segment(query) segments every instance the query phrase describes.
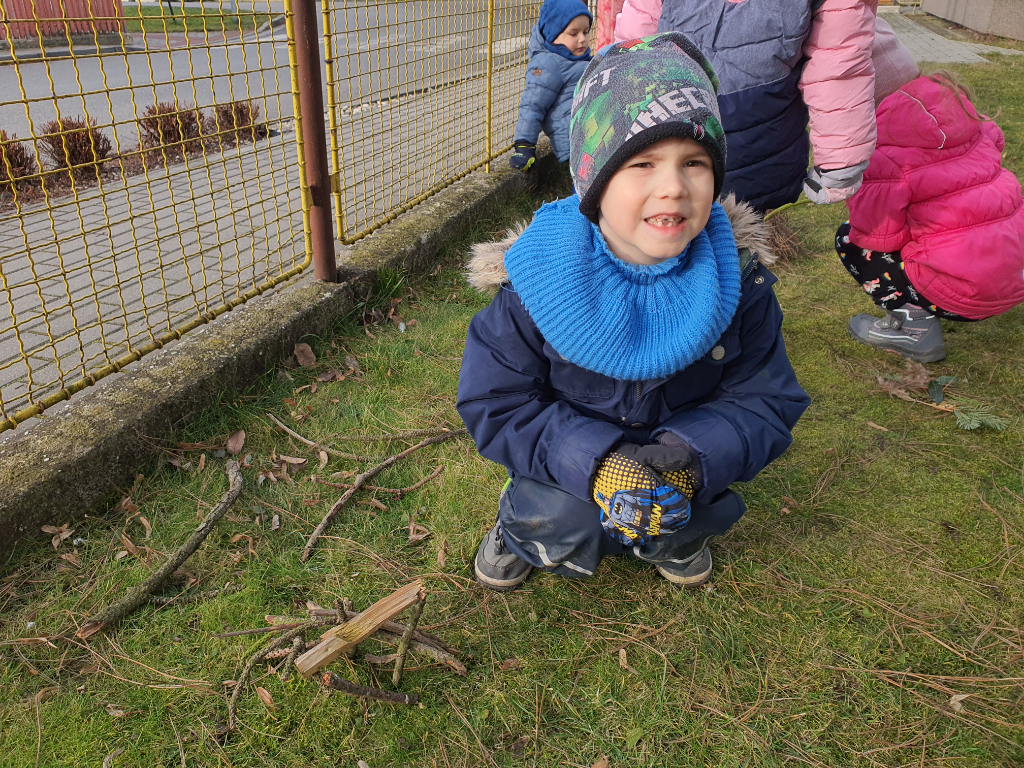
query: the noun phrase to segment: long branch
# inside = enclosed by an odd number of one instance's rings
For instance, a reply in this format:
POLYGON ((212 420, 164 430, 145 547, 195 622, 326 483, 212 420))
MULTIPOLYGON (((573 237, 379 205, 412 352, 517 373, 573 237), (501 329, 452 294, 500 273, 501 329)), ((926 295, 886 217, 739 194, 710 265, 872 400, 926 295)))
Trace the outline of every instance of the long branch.
POLYGON ((122 599, 98 613, 75 634, 81 639, 85 639, 99 631, 106 625, 113 625, 148 602, 152 593, 161 587, 164 583, 200 546, 212 530, 215 525, 237 498, 242 488, 242 478, 237 461, 228 460, 225 467, 229 483, 229 489, 198 527, 180 548, 140 585, 130 590, 122 599))
POLYGON ((448 432, 426 439, 398 454, 392 456, 375 466, 355 477, 352 485, 330 509, 309 538, 300 558, 300 562, 306 562, 310 558, 313 548, 337 513, 366 482, 401 459, 422 448, 430 445, 440 443, 456 437, 463 437, 469 433, 466 429, 448 432))
POLYGON ((323 451, 329 455, 354 461, 365 461, 367 458, 353 454, 339 451, 319 443, 309 440, 286 426, 272 414, 268 412, 267 417, 272 420, 277 427, 289 435, 310 447, 323 451))

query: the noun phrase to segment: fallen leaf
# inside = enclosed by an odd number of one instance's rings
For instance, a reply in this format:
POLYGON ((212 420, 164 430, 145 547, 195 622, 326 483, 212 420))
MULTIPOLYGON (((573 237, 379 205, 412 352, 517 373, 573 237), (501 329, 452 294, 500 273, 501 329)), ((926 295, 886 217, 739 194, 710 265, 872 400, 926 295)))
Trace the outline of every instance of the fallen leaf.
POLYGON ((361 374, 362 372, 360 365, 358 361, 354 356, 350 355, 346 355, 345 360, 345 365, 350 369, 356 374, 361 374))
POLYGON ((227 688, 231 688, 238 684, 236 680, 226 680, 222 682, 222 686, 227 688))
POLYGON ((301 367, 313 367, 316 363, 316 357, 308 344, 304 343, 297 343, 294 348, 294 352, 296 359, 301 367))
POLYGON ((273 711, 277 711, 277 707, 272 696, 269 691, 262 687, 257 687, 256 690, 257 695, 267 708, 273 711))
POLYGON ((246 435, 244 430, 239 429, 232 433, 228 439, 226 447, 229 454, 233 456, 239 454, 243 447, 246 435))
POLYGON ((964 711, 963 705, 961 702, 968 698, 972 694, 954 694, 950 700, 950 706, 955 712, 960 713, 964 711))
POLYGON ((407 327, 412 327, 416 325, 417 324, 417 320, 415 319, 411 319, 406 323, 407 327))
POLYGON ((233 536, 229 539, 229 543, 234 544, 243 539, 247 540, 248 544, 248 550, 251 555, 258 557, 258 556, 255 550, 252 537, 246 534, 239 533, 233 536))
POLYGON ((388 507, 378 500, 373 498, 369 499, 363 500, 360 503, 371 506, 382 511, 386 512, 388 511, 388 507))
POLYGON ((325 450, 320 450, 318 454, 319 460, 319 469, 323 470, 328 462, 328 455, 325 450))
POLYGON ((521 668, 522 665, 519 659, 514 658, 510 658, 503 661, 499 666, 500 671, 506 671, 513 670, 521 668))
POLYGON ((591 768, 611 768, 609 760, 605 755, 602 755, 596 763, 592 764, 591 768))
POLYGON ((437 560, 439 566, 443 568, 446 564, 447 544, 447 540, 442 540, 438 551, 437 560))
POLYGON ((115 560, 119 560, 124 558, 125 557, 129 554, 127 550, 122 550, 118 552, 117 552, 114 558, 115 560))
POLYGON ((408 542, 422 541, 431 535, 431 532, 425 527, 414 522, 413 514, 409 514, 408 532, 408 542))
POLYGON ((318 388, 318 384, 315 380, 310 386, 310 388, 311 394, 315 394, 318 388))
POLYGON ((67 553, 59 555, 60 558, 77 567, 81 565, 79 557, 76 552, 72 553, 67 553))
POLYGON ((870 421, 866 421, 866 424, 870 427, 883 432, 888 432, 889 430, 882 426, 876 424, 870 421))
POLYGON ((122 532, 120 536, 122 542, 129 552, 134 556, 140 556, 141 551, 131 540, 126 533, 122 532))
POLYGON ((530 737, 524 736, 518 739, 511 744, 511 749, 514 755, 518 757, 522 757, 525 755, 526 749, 530 742, 530 737))
POLYGON ((281 455, 279 460, 281 461, 294 466, 298 468, 304 467, 308 463, 308 459, 281 455))
POLYGON ((97 663, 88 666, 82 667, 79 672, 80 676, 81 675, 93 674, 99 671, 99 664, 97 663))
POLYGON ((45 525, 40 528, 44 533, 51 534, 51 535, 56 534, 60 532, 60 528, 50 525, 45 525))
POLYGON ((636 671, 629 666, 627 662, 627 654, 625 648, 620 648, 618 651, 618 655, 619 663, 621 668, 630 672, 631 673, 636 674, 636 671))
POLYGON ((296 395, 307 389, 311 389, 311 385, 304 385, 294 390, 292 393, 296 395))
POLYGON ((198 465, 198 471, 201 472, 204 470, 206 462, 206 455, 204 452, 200 457, 198 465))
POLYGON ((271 530, 274 531, 278 530, 280 527, 280 519, 278 514, 274 514, 272 518, 271 530))
POLYGON ((111 704, 107 704, 105 707, 106 712, 113 718, 118 718, 126 716, 127 713, 111 704))
POLYGON ((782 515, 787 515, 791 513, 791 509, 789 507, 783 506, 780 511, 781 516, 782 515))
POLYGON ((357 473, 354 471, 339 471, 331 474, 331 479, 345 479, 353 477, 357 473))
POLYGON ((42 531, 52 535, 51 543, 55 550, 59 549, 62 543, 74 533, 74 529, 69 529, 69 524, 64 524, 59 528, 48 525, 42 527, 42 531))
POLYGON ((130 495, 126 495, 113 510, 115 513, 122 512, 131 519, 132 516, 137 512, 138 508, 133 502, 130 495))
POLYGON ((141 523, 145 530, 145 538, 148 539, 150 538, 152 531, 152 526, 148 520, 145 516, 139 516, 138 520, 141 523))

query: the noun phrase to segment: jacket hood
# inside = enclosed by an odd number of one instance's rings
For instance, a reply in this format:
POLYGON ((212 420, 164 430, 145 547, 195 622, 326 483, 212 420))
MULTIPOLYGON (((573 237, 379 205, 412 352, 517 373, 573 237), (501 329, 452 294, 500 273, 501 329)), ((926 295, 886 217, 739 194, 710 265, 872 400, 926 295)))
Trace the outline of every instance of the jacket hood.
POLYGON ((972 104, 949 89, 923 75, 907 84, 881 102, 877 117, 879 146, 895 146, 928 149, 949 149, 975 140, 981 130, 981 120, 972 104))
MULTIPOLYGON (((529 226, 530 222, 522 221, 507 229, 504 239, 476 244, 471 249, 472 256, 467 267, 467 279, 470 285, 481 291, 497 290, 503 281, 507 280, 507 272, 504 265, 505 254, 529 226)), ((777 260, 769 246, 769 234, 762 218, 748 203, 736 201, 735 195, 731 194, 719 200, 730 221, 738 250, 748 249, 752 257, 766 266, 770 266, 777 260)))

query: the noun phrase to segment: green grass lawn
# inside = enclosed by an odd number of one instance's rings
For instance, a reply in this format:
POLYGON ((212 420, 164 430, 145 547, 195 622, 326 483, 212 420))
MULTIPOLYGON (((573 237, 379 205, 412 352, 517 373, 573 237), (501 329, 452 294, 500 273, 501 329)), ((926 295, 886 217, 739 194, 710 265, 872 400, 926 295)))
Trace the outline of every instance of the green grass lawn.
POLYGON ((193 32, 199 33, 208 32, 212 33, 235 32, 255 29, 271 19, 270 15, 265 14, 245 13, 233 14, 229 12, 229 4, 225 2, 222 10, 213 7, 191 6, 176 2, 169 6, 165 3, 159 6, 125 5, 126 31, 138 33, 193 32))
MULTIPOLYGON (((96 765, 121 748, 112 766, 356 766, 591 766, 605 755, 610 766, 1020 766, 1024 760, 1024 419, 1024 306, 985 323, 946 324, 949 358, 928 368, 933 376, 956 376, 948 396, 973 399, 1011 420, 1005 431, 958 429, 952 416, 887 395, 878 379, 907 373, 901 359, 854 343, 845 329, 849 316, 872 307, 835 258, 830 242, 845 208, 799 209, 789 215, 809 254, 777 268, 787 350, 813 403, 795 430, 794 446, 754 481, 738 487, 750 510, 728 535, 714 544, 715 578, 707 588, 681 593, 636 560, 607 560, 592 579, 579 582, 536 573, 519 591, 497 595, 473 583, 471 558, 492 521, 505 474, 463 440, 423 449, 374 480, 383 487, 409 486, 442 464, 442 476, 400 500, 367 491, 342 510, 307 565, 298 561, 306 537, 341 492, 309 479, 367 467, 407 445, 358 443, 343 436, 459 423, 454 403, 466 323, 489 300, 466 287, 461 271, 468 245, 527 215, 540 201, 526 196, 479 225, 446 253, 438 273, 409 282, 383 280, 377 304, 394 297, 408 327, 344 325, 325 338, 307 338, 319 358, 315 367, 272 372, 245 393, 233 393, 180 431, 165 453, 127 492, 153 531, 121 508, 80 522, 56 553, 43 533, 8 560, 0 578, 0 766, 96 765), (466 679, 416 656, 400 688, 423 696, 423 709, 328 696, 315 681, 282 681, 261 666, 239 711, 242 727, 224 743, 211 737, 226 718, 225 686, 268 636, 214 638, 215 633, 266 626, 265 614, 300 614, 308 599, 328 608, 345 596, 361 609, 417 576, 430 592, 421 625, 453 646, 470 669, 466 679), (89 642, 28 643, 18 639, 67 633, 140 580, 184 539, 227 488, 218 446, 241 427, 251 459, 240 499, 185 569, 206 590, 234 581, 243 591, 190 606, 141 609, 115 631, 89 642), (315 452, 268 426, 269 411, 302 435, 369 458, 358 462, 335 458, 322 470, 315 452), (291 483, 256 480, 282 454, 310 459, 291 483), (363 377, 311 386, 324 371, 346 368, 346 356, 357 358, 363 377), (432 533, 426 540, 408 543, 409 515, 432 533), (260 703, 255 684, 272 694, 277 712, 260 703)), ((1007 129, 1007 164, 1021 174, 1023 84, 1009 61, 961 71, 974 87, 977 105, 1007 129)), ((390 688, 390 667, 375 667, 359 655, 332 668, 363 684, 390 688)))

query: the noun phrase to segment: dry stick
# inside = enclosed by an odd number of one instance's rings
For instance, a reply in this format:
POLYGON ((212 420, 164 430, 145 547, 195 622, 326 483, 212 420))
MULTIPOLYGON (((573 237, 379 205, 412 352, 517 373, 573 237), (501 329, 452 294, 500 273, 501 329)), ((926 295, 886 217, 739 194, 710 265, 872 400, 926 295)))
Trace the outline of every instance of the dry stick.
POLYGON ((457 430, 433 437, 428 438, 398 454, 390 457, 376 466, 356 476, 352 485, 330 509, 307 541, 306 546, 300 558, 300 562, 307 562, 317 541, 326 529, 336 514, 366 482, 401 459, 422 448, 430 445, 440 443, 456 437, 462 437, 468 435, 468 429, 457 430))
POLYGON ((86 639, 102 629, 106 625, 112 625, 150 601, 150 595, 162 585, 200 546, 212 530, 215 525, 237 498, 242 488, 242 478, 237 461, 228 460, 225 467, 229 482, 229 488, 227 492, 183 545, 158 569, 142 584, 132 589, 119 601, 99 612, 75 634, 81 639, 86 639))
POLYGON ((453 431, 446 427, 404 430, 389 434, 379 435, 354 435, 343 433, 338 433, 331 438, 336 439, 351 440, 363 442, 383 442, 416 438, 432 437, 453 431))
POLYGON ((425 595, 414 605, 409 622, 399 642, 396 661, 392 679, 393 685, 398 686, 401 680, 406 657, 411 641, 425 604, 425 595))
MULTIPOLYGON (((432 473, 413 485, 408 487, 398 489, 376 486, 364 485, 363 490, 374 492, 385 493, 395 495, 400 499, 407 494, 415 491, 422 487, 427 483, 439 476, 443 470, 443 465, 439 465, 432 473)), ((335 483, 323 480, 314 476, 317 483, 337 489, 348 489, 352 485, 341 483, 335 483)))
POLYGON ((412 694, 405 694, 367 687, 356 684, 331 672, 325 672, 321 679, 324 686, 329 689, 341 691, 350 695, 362 698, 369 698, 394 703, 410 705, 418 705, 419 697, 412 694))
POLYGON ((203 600, 225 595, 236 593, 244 589, 243 585, 228 585, 221 589, 211 590, 206 592, 190 594, 181 594, 169 597, 157 596, 151 596, 147 599, 149 603, 157 606, 176 605, 185 605, 199 602, 203 600))
POLYGON ((308 630, 332 623, 329 619, 319 618, 304 623, 280 636, 272 641, 262 648, 247 661, 234 687, 228 706, 228 728, 234 731, 235 725, 237 705, 250 673, 253 667, 265 658, 268 653, 275 650, 294 638, 300 637, 308 630))
POLYGON ((276 426, 294 438, 305 444, 318 450, 322 450, 329 455, 349 460, 361 462, 367 460, 365 457, 339 451, 307 439, 286 426, 272 414, 268 412, 266 416, 273 421, 276 426))

